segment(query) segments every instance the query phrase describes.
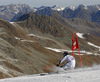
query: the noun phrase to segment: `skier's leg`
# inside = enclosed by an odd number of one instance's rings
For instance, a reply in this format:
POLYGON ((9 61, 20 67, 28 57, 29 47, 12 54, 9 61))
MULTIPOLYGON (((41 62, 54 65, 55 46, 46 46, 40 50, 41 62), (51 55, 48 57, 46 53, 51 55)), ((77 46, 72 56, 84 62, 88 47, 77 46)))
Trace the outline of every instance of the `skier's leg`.
POLYGON ((76 64, 75 60, 72 60, 71 63, 71 67, 69 68, 74 69, 75 68, 75 64, 76 64))
POLYGON ((71 62, 69 62, 65 64, 62 68, 65 70, 69 69, 71 66, 71 62))

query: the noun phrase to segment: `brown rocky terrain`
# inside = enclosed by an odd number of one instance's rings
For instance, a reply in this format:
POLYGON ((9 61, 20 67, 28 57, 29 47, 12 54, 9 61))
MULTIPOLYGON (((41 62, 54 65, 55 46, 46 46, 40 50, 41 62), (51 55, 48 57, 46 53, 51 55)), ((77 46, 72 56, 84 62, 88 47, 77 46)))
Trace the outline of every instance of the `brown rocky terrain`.
MULTIPOLYGON (((0 19, 0 78, 4 78, 15 77, 24 75, 39 74, 37 73, 50 72, 55 70, 51 68, 52 69, 45 70, 43 69, 44 67, 53 66, 57 64, 58 62, 62 57, 62 52, 56 52, 45 48, 45 47, 49 47, 53 48, 62 49, 71 50, 72 36, 73 31, 70 28, 71 25, 67 26, 63 24, 59 21, 53 18, 53 17, 38 15, 31 13, 27 19, 24 19, 23 22, 21 17, 20 21, 19 21, 12 23, 10 23, 4 20, 0 19)), ((87 39, 83 39, 79 38, 79 42, 80 48, 81 50, 94 51, 98 50, 88 45, 86 41, 90 41, 99 46, 99 44, 95 42, 98 41, 99 41, 99 36, 93 35, 85 35, 83 36, 87 39), (97 40, 93 40, 96 38, 98 38, 97 40)), ((82 57, 83 67, 86 66, 91 66, 96 63, 97 64, 99 64, 100 62, 100 57, 93 54, 89 55, 87 54, 83 54, 82 57)), ((77 55, 75 55, 76 61, 77 61, 76 66, 76 68, 80 67, 79 56, 77 55)), ((25 18, 25 15, 24 16, 25 18)))

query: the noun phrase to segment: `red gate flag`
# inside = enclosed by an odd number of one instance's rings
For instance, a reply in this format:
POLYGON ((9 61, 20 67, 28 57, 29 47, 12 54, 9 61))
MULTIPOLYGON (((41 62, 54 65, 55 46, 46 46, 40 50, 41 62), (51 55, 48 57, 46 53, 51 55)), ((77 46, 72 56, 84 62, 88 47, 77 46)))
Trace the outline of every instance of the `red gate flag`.
POLYGON ((74 57, 74 50, 77 49, 78 49, 79 53, 80 60, 81 66, 82 68, 82 62, 80 52, 78 41, 77 34, 75 32, 75 38, 74 40, 74 35, 73 33, 72 45, 72 54, 74 57))
POLYGON ((79 48, 78 41, 77 37, 76 36, 75 41, 73 38, 72 45, 72 50, 74 50, 78 48, 79 48))

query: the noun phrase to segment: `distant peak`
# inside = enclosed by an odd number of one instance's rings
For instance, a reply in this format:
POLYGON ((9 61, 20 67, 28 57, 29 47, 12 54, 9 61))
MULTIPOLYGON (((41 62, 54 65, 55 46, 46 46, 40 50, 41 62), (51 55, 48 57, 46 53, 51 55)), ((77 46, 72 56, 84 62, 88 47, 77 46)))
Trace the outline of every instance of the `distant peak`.
POLYGON ((100 10, 100 5, 98 4, 93 5, 99 10, 100 10))
POLYGON ((59 5, 55 5, 51 7, 53 11, 54 10, 58 11, 62 11, 66 8, 65 7, 57 6, 59 5))
POLYGON ((72 10, 75 10, 77 8, 74 6, 70 6, 68 7, 72 10))
POLYGON ((88 9, 86 5, 80 4, 80 5, 75 8, 81 8, 88 9))

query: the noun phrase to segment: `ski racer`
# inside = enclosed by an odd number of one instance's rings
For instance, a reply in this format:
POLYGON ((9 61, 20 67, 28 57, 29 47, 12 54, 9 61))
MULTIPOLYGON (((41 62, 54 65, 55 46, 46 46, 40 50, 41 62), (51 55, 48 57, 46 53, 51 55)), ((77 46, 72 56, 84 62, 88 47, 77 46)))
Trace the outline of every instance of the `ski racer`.
POLYGON ((63 55, 63 59, 55 66, 58 66, 63 62, 66 60, 67 60, 67 63, 64 65, 60 67, 63 68, 65 70, 70 69, 74 69, 75 67, 76 62, 74 57, 72 55, 68 55, 68 52, 64 52, 63 55))

